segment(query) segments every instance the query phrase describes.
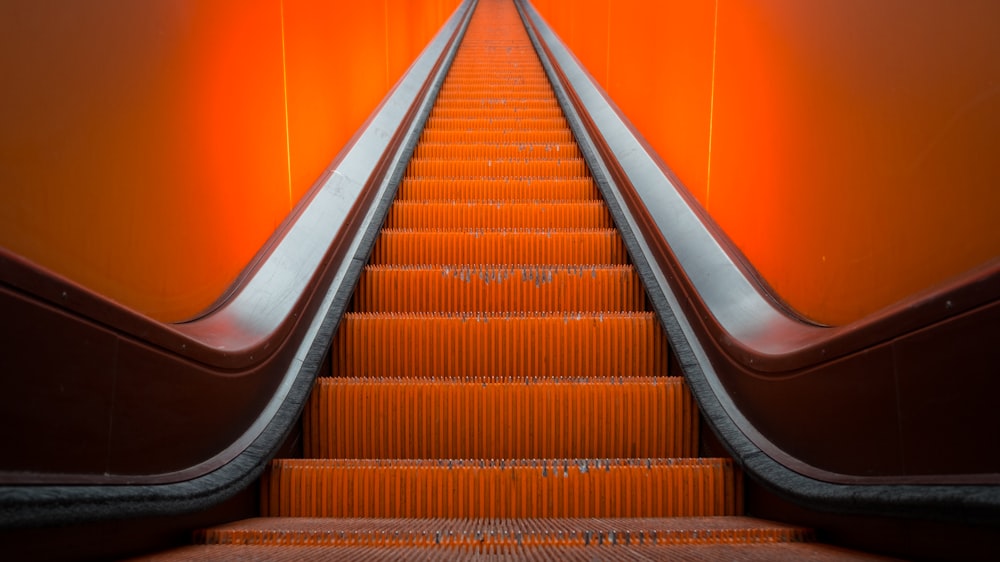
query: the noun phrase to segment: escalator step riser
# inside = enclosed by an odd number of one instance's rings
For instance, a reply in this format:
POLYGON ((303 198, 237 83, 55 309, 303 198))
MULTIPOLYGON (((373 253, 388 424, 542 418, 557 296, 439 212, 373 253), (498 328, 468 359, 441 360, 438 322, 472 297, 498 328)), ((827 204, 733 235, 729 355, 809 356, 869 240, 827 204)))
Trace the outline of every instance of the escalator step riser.
MULTIPOLYGON (((443 98, 453 97, 460 98, 493 98, 503 94, 503 91, 498 91, 498 85, 487 80, 481 82, 469 83, 456 82, 443 84, 439 94, 443 98)), ((554 95, 551 85, 538 83, 536 84, 504 88, 510 90, 518 99, 552 99, 554 95)))
POLYGON ((404 177, 474 178, 555 178, 586 177, 588 173, 585 161, 579 158, 569 158, 558 160, 517 159, 505 160, 455 160, 421 159, 414 158, 409 164, 404 177))
POLYGON ((515 55, 504 59, 495 59, 491 61, 479 61, 466 55, 461 57, 456 57, 455 63, 446 78, 446 83, 458 81, 465 83, 475 83, 485 81, 498 81, 516 84, 530 85, 547 84, 548 82, 542 66, 536 58, 532 59, 533 52, 522 50, 515 55))
POLYGON ((628 255, 623 242, 616 230, 557 231, 437 231, 383 230, 376 241, 370 258, 373 265, 404 264, 476 265, 483 264, 532 265, 624 265, 628 263, 628 255))
POLYGON ((334 376, 359 377, 558 377, 563 378, 654 377, 668 375, 668 349, 665 337, 653 313, 559 314, 540 316, 501 315, 450 316, 407 314, 366 314, 348 313, 342 320, 332 346, 331 355, 334 376))
POLYGON ((479 461, 275 460, 262 497, 263 516, 298 517, 431 517, 486 518, 587 517, 661 517, 735 515, 737 506, 735 482, 731 460, 702 458, 623 461, 538 460, 489 464, 479 461))
POLYGON ((537 61, 531 62, 525 58, 515 61, 496 61, 487 64, 477 63, 466 54, 462 57, 456 57, 455 64, 445 79, 444 87, 483 86, 491 86, 500 85, 515 91, 523 89, 546 88, 549 84, 543 68, 537 61), (524 72, 518 73, 518 69, 524 72))
POLYGON ((363 271, 354 292, 351 310, 358 312, 434 312, 447 311, 455 313, 490 312, 600 312, 613 311, 634 312, 646 310, 644 288, 632 266, 579 267, 563 268, 541 267, 527 268, 408 266, 367 266, 363 271))
POLYGON ((532 48, 525 44, 512 44, 501 46, 465 45, 466 49, 456 54, 455 60, 451 70, 455 71, 459 77, 486 78, 492 76, 534 76, 537 72, 544 76, 540 61, 532 48))
POLYGON ((307 404, 303 420, 306 458, 370 459, 618 458, 672 458, 696 455, 697 429, 696 408, 684 383, 678 378, 626 380, 620 382, 543 380, 527 384, 523 381, 493 382, 486 383, 450 380, 351 379, 320 378, 307 404))
POLYGON ((430 118, 455 119, 468 119, 472 117, 486 117, 492 119, 563 119, 563 114, 560 107, 529 109, 495 105, 475 109, 469 108, 451 108, 436 106, 430 113, 430 118))
POLYGON ((421 159, 456 160, 470 160, 474 159, 491 160, 509 160, 513 159, 522 160, 526 158, 546 160, 578 159, 582 157, 577 144, 573 143, 469 143, 465 144, 449 143, 419 143, 415 148, 414 158, 421 159))
POLYGON ((509 144, 526 143, 566 143, 573 142, 572 132, 567 128, 560 129, 540 130, 449 130, 440 129, 424 130, 420 138, 420 142, 443 143, 505 143, 509 144))
POLYGON ((494 98, 490 99, 478 98, 468 98, 453 96, 446 98, 439 98, 435 104, 435 109, 439 108, 452 110, 463 109, 475 111, 492 108, 517 109, 531 109, 529 110, 560 108, 556 99, 520 99, 513 97, 494 98))
POLYGON ((604 202, 536 203, 472 203, 466 202, 440 203, 396 202, 390 208, 383 228, 390 229, 471 229, 475 228, 496 229, 606 229, 615 227, 611 216, 604 202))
POLYGON ((397 193, 397 201, 484 201, 495 202, 508 201, 513 202, 566 201, 585 200, 602 202, 596 185, 591 178, 573 178, 527 179, 519 180, 505 179, 449 180, 437 178, 406 178, 402 182, 397 193))
POLYGON ((512 130, 529 131, 562 130, 568 129, 567 121, 563 117, 553 118, 522 119, 518 118, 494 118, 475 116, 471 116, 467 118, 445 118, 429 117, 425 126, 429 129, 468 131, 512 130))

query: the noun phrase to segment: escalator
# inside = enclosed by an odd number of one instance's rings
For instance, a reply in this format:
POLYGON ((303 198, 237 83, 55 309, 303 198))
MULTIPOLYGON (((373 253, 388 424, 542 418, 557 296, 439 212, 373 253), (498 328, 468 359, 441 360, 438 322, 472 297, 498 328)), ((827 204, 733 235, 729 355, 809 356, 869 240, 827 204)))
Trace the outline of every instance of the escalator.
POLYGON ((383 559, 494 556, 515 559, 839 559, 869 557, 816 542, 811 529, 743 516, 743 477, 729 457, 699 455, 704 449, 698 410, 619 232, 576 143, 518 12, 509 0, 481 0, 474 13, 331 347, 328 370, 317 380, 302 416, 302 457, 274 459, 261 480, 261 517, 197 531, 195 545, 153 555, 150 559, 383 559))

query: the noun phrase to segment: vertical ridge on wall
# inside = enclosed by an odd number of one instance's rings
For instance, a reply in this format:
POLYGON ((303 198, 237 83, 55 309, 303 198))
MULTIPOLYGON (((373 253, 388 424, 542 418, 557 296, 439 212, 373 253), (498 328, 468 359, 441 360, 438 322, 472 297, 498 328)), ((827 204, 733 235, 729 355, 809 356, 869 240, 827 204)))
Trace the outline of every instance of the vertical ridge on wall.
POLYGON ((288 180, 288 210, 290 213, 294 205, 292 170, 291 145, 289 125, 288 94, 288 80, 287 78, 288 70, 286 48, 286 29, 284 13, 284 0, 280 0, 279 5, 281 29, 282 82, 284 94, 284 105, 285 137, 287 162, 288 180))
POLYGON ((105 0, 61 5, 55 18, 51 4, 24 0, 4 1, 0 27, 0 48, 5 54, 5 87, 0 93, 5 123, 0 136, 0 246, 40 266, 154 319, 168 322, 191 319, 219 300, 364 122, 461 1, 421 0, 391 2, 388 16, 383 5, 315 0, 272 0, 250 3, 235 11, 227 3, 160 0, 126 3, 105 0), (375 60, 392 60, 389 76, 382 73, 383 65, 370 65, 375 60))
POLYGON ((837 0, 818 0, 811 3, 656 0, 616 3, 609 19, 610 0, 531 0, 541 14, 619 108, 779 297, 802 315, 823 324, 844 325, 978 269, 1000 257, 1000 231, 992 226, 1000 207, 1000 168, 992 154, 1000 117, 996 84, 1000 79, 1000 44, 991 23, 1000 18, 1000 5, 989 3, 944 4, 933 0, 911 1, 904 10, 892 3, 868 4, 863 11, 837 0))

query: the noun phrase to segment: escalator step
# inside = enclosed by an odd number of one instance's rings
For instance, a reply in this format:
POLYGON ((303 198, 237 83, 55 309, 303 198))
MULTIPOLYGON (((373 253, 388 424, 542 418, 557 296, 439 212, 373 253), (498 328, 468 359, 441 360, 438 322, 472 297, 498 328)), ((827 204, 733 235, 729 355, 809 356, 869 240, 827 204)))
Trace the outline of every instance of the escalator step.
POLYGON ((486 116, 471 115, 463 118, 429 117, 426 125, 429 130, 437 129, 463 131, 506 131, 510 130, 533 131, 556 130, 568 130, 568 124, 564 117, 523 119, 519 118, 494 118, 486 116))
POLYGON ((552 97, 538 98, 533 99, 516 97, 509 97, 479 98, 447 96, 438 99, 434 108, 453 110, 458 109, 474 110, 497 109, 502 111, 507 109, 524 110, 555 109, 559 110, 562 116, 561 109, 556 99, 552 97))
POLYGON ((521 518, 558 517, 662 517, 736 515, 740 509, 741 485, 731 460, 716 458, 676 459, 612 459, 438 460, 283 459, 272 462, 261 494, 263 517, 375 517, 521 518))
POLYGON ((517 380, 482 382, 455 380, 320 378, 304 410, 304 453, 307 458, 407 459, 616 458, 670 458, 695 456, 697 444, 697 409, 685 384, 681 378, 631 379, 612 381, 517 380))
POLYGON ((615 229, 536 230, 408 230, 389 229, 381 231, 373 249, 369 263, 376 265, 393 264, 410 264, 471 265, 475 264, 542 265, 567 265, 628 264, 628 254, 619 233, 615 229))
POLYGON ((459 118, 466 119, 471 115, 482 114, 486 113, 493 119, 563 119, 563 112, 557 105, 548 107, 532 108, 507 106, 477 107, 466 107, 456 108, 445 105, 436 105, 432 110, 430 115, 432 118, 453 119, 459 118))
POLYGON ((605 204, 594 201, 577 202, 511 203, 500 202, 490 203, 468 202, 419 202, 399 201, 391 205, 384 228, 393 229, 469 229, 473 228, 494 229, 606 229, 614 226, 611 216, 605 204))
POLYGON ((448 180, 439 178, 407 178, 402 181, 397 194, 397 201, 457 201, 466 200, 489 201, 559 201, 582 200, 601 201, 597 186, 591 178, 505 179, 448 180))
POLYGON ((582 157, 578 145, 574 143, 437 143, 425 142, 417 144, 413 157, 421 159, 454 159, 458 160, 481 159, 515 159, 532 158, 552 160, 582 157))
POLYGON ((443 143, 500 143, 504 144, 531 143, 564 143, 575 142, 571 132, 567 127, 562 129, 538 130, 529 130, 515 129, 507 130, 495 129, 491 130, 425 129, 420 138, 420 142, 443 143))
POLYGON ((469 178, 548 178, 583 177, 588 174, 586 164, 582 158, 568 158, 557 160, 527 158, 488 160, 446 160, 413 158, 406 169, 406 177, 469 178))
POLYGON ((444 100, 450 97, 461 98, 469 98, 492 99, 503 98, 507 92, 515 93, 517 98, 526 99, 549 99, 554 98, 554 92, 548 83, 536 82, 517 87, 509 86, 501 90, 499 82, 486 80, 475 80, 461 81, 457 80, 445 81, 439 94, 444 100))
POLYGON ((508 85, 517 90, 522 87, 541 86, 550 84, 547 78, 542 72, 527 72, 519 68, 519 64, 528 64, 532 66, 531 70, 540 70, 537 64, 537 60, 528 51, 522 50, 515 51, 511 50, 509 56, 502 60, 485 60, 471 61, 466 58, 462 63, 453 67, 446 78, 446 82, 468 84, 508 85))
POLYGON ((334 376, 363 377, 555 377, 566 378, 653 377, 667 375, 668 351, 666 340, 654 313, 631 313, 472 314, 466 315, 415 313, 347 313, 342 319, 331 350, 334 376))
POLYGON ((645 296, 642 283, 632 266, 552 267, 505 268, 486 266, 463 266, 451 267, 407 265, 403 266, 365 266, 354 292, 351 309, 360 312, 434 312, 447 310, 456 313, 485 312, 542 312, 546 311, 589 312, 619 311, 630 312, 645 310, 645 296))

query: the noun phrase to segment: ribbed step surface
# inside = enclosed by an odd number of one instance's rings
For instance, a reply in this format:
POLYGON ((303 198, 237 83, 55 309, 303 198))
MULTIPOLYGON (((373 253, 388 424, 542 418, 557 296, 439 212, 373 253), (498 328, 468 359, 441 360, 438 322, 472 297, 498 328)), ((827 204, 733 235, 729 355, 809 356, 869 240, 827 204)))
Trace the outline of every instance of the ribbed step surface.
MULTIPOLYGON (((427 124, 428 128, 466 132, 475 131, 516 131, 520 130, 529 131, 564 130, 568 127, 564 118, 537 118, 521 119, 514 117, 480 118, 471 115, 469 118, 458 118, 430 117, 427 124)), ((443 90, 442 94, 449 93, 443 90)))
POLYGON ((684 459, 624 459, 396 460, 284 459, 273 462, 262 493, 263 516, 305 517, 395 517, 504 518, 569 517, 658 517, 723 515, 736 515, 741 501, 729 459, 688 458, 684 459))
POLYGON ((549 178, 584 177, 588 171, 582 158, 550 159, 536 159, 525 156, 516 158, 489 160, 456 159, 452 160, 428 159, 417 159, 411 160, 408 171, 409 177, 466 178, 549 178))
POLYGON ((556 310, 600 313, 607 310, 626 311, 645 311, 645 297, 642 283, 631 266, 601 266, 562 268, 551 267, 433 266, 367 266, 360 277, 352 303, 353 310, 368 312, 438 312, 444 310, 461 313, 484 312, 542 312, 556 310))
POLYGON ((401 201, 390 207, 385 228, 412 229, 458 229, 481 228, 491 229, 542 228, 548 229, 563 228, 612 228, 611 215, 602 203, 588 201, 576 203, 483 203, 478 201, 420 202, 401 201))
POLYGON ((445 380, 326 378, 318 382, 303 420, 305 453, 308 458, 477 459, 569 458, 619 457, 652 458, 690 457, 697 453, 697 410, 686 387, 680 378, 577 381, 551 380, 510 380, 503 382, 445 380))
POLYGON ((469 201, 435 202, 397 202, 391 207, 384 227, 391 229, 585 229, 607 229, 613 227, 612 219, 605 205, 599 202, 549 202, 517 203, 469 201))
POLYGON ((559 109, 561 116, 561 109, 556 99, 551 97, 534 99, 526 98, 477 98, 473 97, 463 98, 455 96, 439 98, 434 109, 460 109, 471 110, 496 109, 502 112, 509 109, 519 110, 524 109, 559 109))
POLYGON ((465 130, 461 129, 438 129, 426 130, 420 139, 435 143, 561 143, 574 142, 571 131, 567 128, 564 129, 532 130, 498 129, 465 130))
POLYGON ((541 108, 513 107, 504 105, 500 106, 475 108, 471 107, 461 107, 461 108, 442 106, 435 107, 430 114, 432 118, 452 119, 456 118, 467 119, 469 115, 478 113, 488 115, 490 119, 516 119, 520 120, 531 119, 563 119, 562 112, 558 105, 541 108))
POLYGON ((474 200, 494 202, 537 202, 541 200, 565 201, 572 200, 598 200, 599 192, 593 179, 585 178, 508 179, 447 180, 440 178, 405 178, 401 184, 397 196, 397 201, 445 201, 474 200))
POLYGON ((529 158, 543 160, 580 159, 581 155, 578 146, 574 143, 551 143, 541 144, 519 143, 502 144, 496 143, 470 143, 462 144, 440 143, 420 143, 415 150, 414 157, 419 159, 450 158, 466 160, 471 159, 493 160, 504 159, 508 160, 529 158))
POLYGON ((469 377, 482 378, 515 377, 653 377, 667 375, 669 345, 652 312, 607 314, 555 312, 525 315, 480 313, 468 314, 392 313, 385 314, 349 313, 342 318, 332 351, 334 376, 369 377, 469 377))
POLYGON ((624 265, 628 263, 627 252, 618 232, 612 229, 544 230, 471 230, 383 230, 375 244, 370 263, 378 265, 393 264, 484 265, 562 265, 573 266, 606 264, 624 265))
MULTIPOLYGON (((479 82, 474 82, 463 85, 455 84, 453 80, 451 84, 446 82, 440 93, 441 97, 451 97, 478 98, 497 99, 498 91, 496 86, 485 85, 479 82)), ((550 86, 536 83, 516 88, 518 94, 526 98, 540 98, 554 96, 550 86)))

